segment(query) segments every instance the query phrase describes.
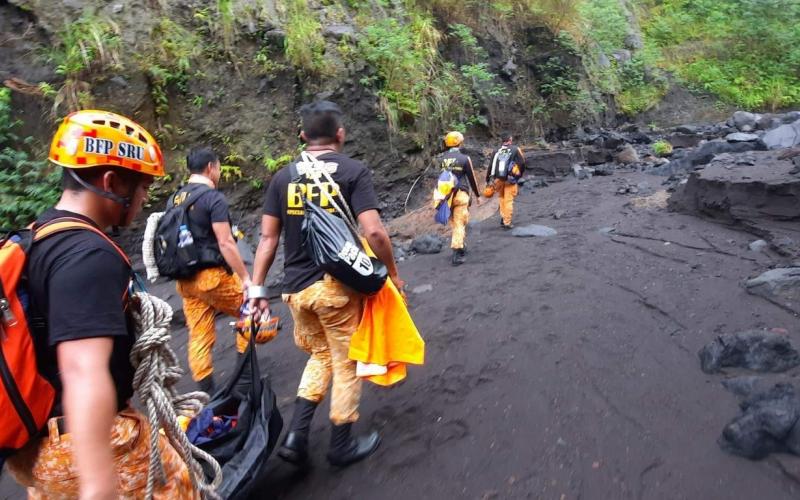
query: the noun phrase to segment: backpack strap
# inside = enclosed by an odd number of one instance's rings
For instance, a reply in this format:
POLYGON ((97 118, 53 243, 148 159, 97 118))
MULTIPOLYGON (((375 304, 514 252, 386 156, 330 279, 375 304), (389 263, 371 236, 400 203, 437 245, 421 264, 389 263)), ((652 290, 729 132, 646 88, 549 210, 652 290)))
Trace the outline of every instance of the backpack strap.
POLYGON ((34 234, 33 241, 38 242, 57 233, 74 230, 88 230, 99 235, 113 247, 126 263, 131 268, 131 263, 130 259, 124 251, 107 235, 95 226, 77 218, 69 217, 65 217, 52 220, 37 228, 33 229, 34 234))

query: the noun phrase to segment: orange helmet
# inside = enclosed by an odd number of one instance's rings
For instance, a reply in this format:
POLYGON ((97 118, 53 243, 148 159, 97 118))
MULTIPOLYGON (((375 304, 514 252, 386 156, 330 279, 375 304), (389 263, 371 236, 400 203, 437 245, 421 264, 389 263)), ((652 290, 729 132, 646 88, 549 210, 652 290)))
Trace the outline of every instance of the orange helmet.
POLYGON ((457 131, 450 131, 445 137, 445 143, 446 147, 457 147, 461 145, 464 141, 464 137, 462 133, 457 131))
POLYGON ((64 118, 53 138, 48 159, 61 167, 77 169, 98 166, 117 166, 157 177, 165 176, 163 156, 159 146, 148 131, 130 119, 114 113, 96 110, 83 110, 72 113, 64 118))
POLYGON ((491 198, 493 197, 495 193, 495 189, 493 185, 489 184, 487 184, 483 191, 483 196, 486 198, 491 198))

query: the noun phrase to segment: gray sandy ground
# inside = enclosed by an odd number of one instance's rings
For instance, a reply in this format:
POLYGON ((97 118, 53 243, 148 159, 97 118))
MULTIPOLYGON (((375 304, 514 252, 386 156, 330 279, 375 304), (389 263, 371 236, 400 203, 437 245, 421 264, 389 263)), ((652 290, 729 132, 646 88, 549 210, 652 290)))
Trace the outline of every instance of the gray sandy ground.
MULTIPOLYGON (((740 282, 763 271, 774 257, 751 252, 746 246, 755 237, 706 221, 656 208, 635 208, 628 196, 614 196, 616 177, 572 180, 519 196, 516 224, 540 223, 557 229, 558 235, 548 238, 514 238, 500 228, 497 216, 476 226, 469 236, 468 263, 453 271, 447 254, 419 256, 400 265, 410 288, 431 283, 432 291, 410 296, 411 310, 427 342, 427 365, 410 368, 408 380, 390 389, 365 384, 360 428, 377 428, 384 440, 376 456, 346 470, 331 469, 324 460, 328 438, 325 406, 317 415, 312 431, 313 468, 300 472, 274 457, 255 498, 300 499, 381 498, 385 499, 516 498, 555 499, 790 499, 800 494, 800 458, 780 455, 757 463, 725 454, 715 443, 724 424, 737 414, 737 401, 720 383, 726 376, 702 374, 696 352, 717 334, 756 328, 785 328, 796 345, 800 345, 797 317, 743 290, 740 282), (601 234, 603 227, 615 227, 615 233, 601 234), (550 216, 555 211, 565 212, 557 221, 550 216)), ((278 339, 258 349, 263 368, 269 372, 287 421, 305 357, 293 345, 289 312, 280 304, 276 311, 288 321, 278 339)), ((230 369, 234 356, 226 319, 219 318, 220 338, 215 351, 219 373, 230 369)), ((4 477, 0 489, 1 498, 18 498, 21 492, 4 477)), ((185 360, 185 329, 174 336, 181 358, 185 360)), ((631 182, 657 182, 651 175, 627 174, 631 182)), ((792 380, 800 370, 783 375, 792 380)))

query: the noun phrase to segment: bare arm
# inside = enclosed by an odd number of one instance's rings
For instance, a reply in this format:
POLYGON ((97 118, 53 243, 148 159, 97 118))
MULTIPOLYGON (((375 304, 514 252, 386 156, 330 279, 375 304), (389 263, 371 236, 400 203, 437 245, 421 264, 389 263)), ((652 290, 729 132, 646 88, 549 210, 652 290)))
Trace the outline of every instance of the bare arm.
POLYGON ((250 276, 242 259, 235 240, 232 233, 230 223, 226 222, 214 222, 212 228, 214 233, 223 257, 228 265, 234 273, 236 273, 245 285, 249 286, 250 280, 250 276))
POLYGON ((281 222, 279 218, 268 215, 262 215, 261 235, 255 256, 253 274, 253 282, 257 285, 262 285, 274 261, 279 241, 281 229, 281 222))
POLYGON ((80 480, 80 499, 108 499, 117 498, 117 478, 111 446, 111 431, 116 411, 116 392, 109 369, 109 363, 114 342, 109 336, 61 342, 57 347, 58 362, 63 389, 63 401, 66 423, 71 434, 72 450, 80 480))
MULTIPOLYGON (((253 280, 254 284, 259 285, 263 285, 267 275, 274 261, 280 237, 281 227, 281 222, 279 218, 268 215, 263 215, 262 220, 261 235, 254 259, 253 280)), ((250 300, 250 310, 258 310, 257 315, 269 314, 269 306, 267 298, 259 300, 250 300)))
POLYGON ((391 241, 387 232, 381 221, 379 214, 377 210, 368 210, 358 214, 358 221, 363 229, 365 236, 370 247, 378 259, 386 265, 390 277, 398 289, 402 291, 404 283, 399 277, 398 270, 394 259, 391 241))

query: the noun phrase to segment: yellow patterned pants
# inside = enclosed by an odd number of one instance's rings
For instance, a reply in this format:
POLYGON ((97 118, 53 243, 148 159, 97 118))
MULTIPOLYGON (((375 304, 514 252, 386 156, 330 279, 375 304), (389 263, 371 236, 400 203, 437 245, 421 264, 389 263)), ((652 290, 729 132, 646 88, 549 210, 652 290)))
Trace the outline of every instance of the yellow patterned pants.
POLYGON ((499 198, 499 206, 503 224, 508 225, 512 224, 514 199, 518 194, 518 185, 509 183, 505 181, 497 179, 495 182, 495 190, 498 194, 499 198))
POLYGON ((361 319, 363 302, 362 296, 326 275, 322 280, 297 293, 283 295, 283 299, 290 309, 294 322, 294 337, 296 345, 310 355, 299 384, 298 396, 319 403, 325 396, 332 379, 332 392, 330 408, 330 420, 337 425, 354 422, 359 418, 358 408, 361 391, 361 381, 356 375, 356 362, 348 358, 350 339, 355 332, 361 319))
POLYGON ((463 249, 465 245, 466 233, 467 226, 469 222, 469 213, 470 197, 468 193, 464 191, 458 191, 453 199, 452 208, 452 214, 450 223, 452 228, 451 249, 463 249))
MULTIPOLYGON (((7 469, 19 484, 27 487, 29 500, 39 500, 74 499, 79 497, 79 486, 78 473, 72 458, 70 434, 60 432, 59 425, 64 423, 60 416, 49 420, 49 436, 22 449, 7 461, 7 469)), ((111 443, 118 480, 119 499, 131 500, 144 498, 148 474, 150 445, 147 431, 149 426, 144 416, 133 410, 127 410, 117 414, 111 433, 111 443)), ((194 491, 188 469, 164 435, 159 435, 159 446, 167 483, 161 486, 156 483, 154 498, 158 500, 187 500, 200 498, 194 491)))
MULTIPOLYGON (((213 373, 212 350, 216 340, 215 317, 217 310, 238 319, 243 301, 243 290, 241 280, 234 274, 230 274, 222 267, 203 269, 190 279, 179 280, 176 285, 176 289, 183 299, 184 312, 189 331, 188 360, 193 379, 197 381, 204 379, 213 373)), ((237 335, 236 343, 238 352, 243 353, 247 346, 247 339, 237 335)))

